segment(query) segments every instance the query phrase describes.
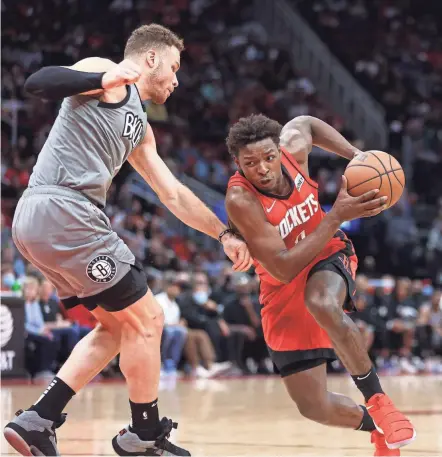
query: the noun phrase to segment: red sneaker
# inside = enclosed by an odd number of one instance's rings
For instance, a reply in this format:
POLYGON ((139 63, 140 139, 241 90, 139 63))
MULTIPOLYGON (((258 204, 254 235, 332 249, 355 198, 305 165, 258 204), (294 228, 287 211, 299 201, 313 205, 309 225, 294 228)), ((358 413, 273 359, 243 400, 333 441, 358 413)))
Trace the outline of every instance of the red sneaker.
POLYGON ((368 412, 372 418, 378 431, 384 435, 385 443, 389 449, 397 449, 410 443, 415 440, 416 434, 415 429, 409 420, 399 411, 396 408, 388 396, 384 394, 376 394, 370 398, 366 405, 368 412))
POLYGON ((400 449, 389 449, 386 444, 384 436, 376 430, 371 433, 371 441, 375 446, 375 451, 374 456, 382 457, 393 456, 400 456, 400 449))

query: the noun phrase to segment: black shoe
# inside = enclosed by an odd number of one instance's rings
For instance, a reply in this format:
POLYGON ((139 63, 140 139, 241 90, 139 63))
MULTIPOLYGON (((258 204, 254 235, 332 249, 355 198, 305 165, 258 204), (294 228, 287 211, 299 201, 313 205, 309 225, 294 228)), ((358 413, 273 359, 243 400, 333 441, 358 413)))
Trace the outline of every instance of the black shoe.
POLYGON ((55 429, 61 426, 66 420, 66 414, 62 414, 59 421, 53 421, 40 417, 36 411, 27 411, 19 410, 16 414, 14 420, 6 425, 4 429, 4 435, 9 444, 20 454, 24 456, 30 456, 34 455, 45 456, 60 456, 59 452, 57 448, 57 441, 55 429))
POLYGON ((129 427, 120 431, 118 435, 113 438, 112 443, 114 449, 117 454, 121 456, 188 456, 192 455, 188 451, 177 446, 168 441, 168 439, 173 428, 177 428, 178 425, 165 417, 160 422, 161 432, 157 438, 153 441, 142 441, 137 434, 129 430, 129 427))

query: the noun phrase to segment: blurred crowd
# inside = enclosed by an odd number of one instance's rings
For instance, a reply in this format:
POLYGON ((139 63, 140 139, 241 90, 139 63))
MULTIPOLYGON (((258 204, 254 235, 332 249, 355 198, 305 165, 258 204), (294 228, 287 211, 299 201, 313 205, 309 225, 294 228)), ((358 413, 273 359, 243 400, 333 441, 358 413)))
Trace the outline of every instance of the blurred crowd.
MULTIPOLYGON (((19 0, 2 4, 3 25, 2 68, 2 289, 23 293, 26 301, 27 349, 30 363, 29 372, 40 375, 56 369, 74 343, 96 324, 90 314, 80 307, 66 313, 37 271, 21 259, 11 242, 10 227, 14 210, 58 110, 59 103, 42 103, 23 94, 23 84, 28 75, 45 65, 67 65, 91 55, 120 60, 124 43, 131 30, 142 23, 157 22, 170 27, 186 39, 179 75, 180 86, 164 107, 147 103, 147 114, 155 132, 159 152, 175 175, 187 174, 217 191, 224 192, 229 177, 235 170, 223 142, 229 126, 241 116, 261 112, 283 123, 298 115, 307 114, 326 120, 362 150, 365 146, 319 96, 309 76, 296 73, 290 64, 289 49, 275 47, 262 26, 253 21, 252 0, 82 0, 19 0)), ((391 127, 391 150, 406 166, 408 192, 394 208, 372 220, 363 220, 346 227, 360 258, 360 270, 372 279, 391 274, 397 277, 427 278, 436 286, 442 283, 442 211, 440 127, 440 37, 433 34, 438 24, 428 16, 422 27, 420 20, 411 21, 412 12, 398 8, 395 1, 316 0, 296 2, 334 50, 339 47, 340 56, 387 108, 387 119, 391 127), (403 134, 413 135, 415 157, 402 157, 403 134), (352 46, 343 45, 339 39, 352 41, 352 46)), ((221 374, 266 373, 273 370, 263 343, 258 298, 258 281, 253 275, 233 275, 221 250, 205 250, 193 240, 179 235, 165 222, 165 209, 132 195, 128 180, 131 170, 124 165, 109 192, 107 211, 113 226, 148 271, 150 285, 164 309, 167 323, 163 343, 163 371, 174 374, 178 368, 191 376, 208 377, 221 374)), ((424 286, 420 303, 413 299, 414 319, 402 318, 403 305, 389 287, 366 291, 361 278, 361 312, 356 316, 380 365, 386 369, 410 369, 407 363, 419 370, 437 368, 417 363, 431 353, 437 357, 440 323, 435 316, 438 289, 424 286)), ((320 201, 326 209, 334 202, 346 161, 317 149, 311 153, 311 173, 320 185, 320 201)), ((119 375, 115 361, 101 375, 119 375)), ((407 297, 418 285, 407 286, 407 297)))
POLYGON ((356 280, 357 284, 356 303, 358 311, 350 315, 363 333, 366 344, 380 371, 395 374, 402 372, 414 374, 424 371, 442 373, 442 287, 433 287, 424 281, 405 278, 394 278, 387 275, 382 277, 381 281, 369 281, 365 275, 359 274, 356 280))
POLYGON ((415 152, 426 154, 432 153, 440 154, 442 143, 441 131, 442 125, 442 40, 441 36, 442 6, 439 2, 424 2, 417 0, 317 0, 296 2, 298 8, 314 27, 330 48, 355 75, 359 80, 384 107, 391 131, 390 147, 400 147, 403 132, 422 139, 421 150, 415 152))
MULTIPOLYGON (((225 266, 217 277, 210 277, 207 273, 167 270, 160 276, 148 278, 150 287, 164 311, 165 323, 161 347, 162 375, 166 377, 184 376, 202 378, 267 374, 274 374, 274 368, 269 358, 263 336, 260 314, 258 277, 243 273, 233 273, 230 266, 225 266)), ((362 332, 368 350, 381 373, 395 374, 442 373, 442 287, 432 286, 430 282, 385 276, 376 280, 361 274, 357 276, 356 305, 359 311, 349 314, 362 332)), ((2 274, 2 291, 22 295, 25 301, 26 367, 30 375, 37 378, 52 377, 77 342, 97 324, 93 317, 82 305, 66 312, 55 294, 53 287, 29 264, 22 278, 17 278, 12 267, 5 265, 2 274)), ((116 358, 104 369, 99 378, 121 376, 116 358)), ((335 372, 345 371, 338 360, 329 365, 329 370, 335 372)))
POLYGON ((386 265, 380 268, 383 259, 378 256, 378 269, 385 273, 391 272, 398 275, 411 275, 404 265, 411 265, 414 270, 433 277, 436 282, 441 282, 442 204, 442 182, 439 178, 442 174, 442 43, 440 25, 442 21, 442 4, 438 2, 424 2, 417 0, 332 0, 298 1, 292 0, 294 4, 335 55, 339 58, 361 83, 385 108, 387 122, 390 128, 389 152, 397 155, 406 172, 408 195, 388 215, 388 220, 379 221, 375 230, 376 234, 369 242, 372 246, 378 245, 373 252, 392 251, 393 256, 383 256, 386 265))

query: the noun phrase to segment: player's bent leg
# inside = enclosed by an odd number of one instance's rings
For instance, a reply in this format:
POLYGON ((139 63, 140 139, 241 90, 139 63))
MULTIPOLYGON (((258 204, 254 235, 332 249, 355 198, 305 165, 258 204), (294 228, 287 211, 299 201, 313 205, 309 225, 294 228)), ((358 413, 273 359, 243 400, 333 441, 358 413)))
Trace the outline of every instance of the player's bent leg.
POLYGON ((347 295, 347 285, 344 279, 337 273, 330 271, 320 271, 313 274, 307 282, 307 286, 305 292, 305 302, 308 309, 320 326, 326 331, 333 343, 334 349, 344 365, 351 374, 356 374, 367 373, 373 365, 365 348, 365 344, 361 334, 355 323, 347 316, 343 310, 343 305, 347 295))
POLYGON ((356 385, 364 396, 369 413, 373 419, 378 431, 384 434, 387 446, 391 449, 396 449, 412 442, 416 435, 414 428, 408 419, 396 409, 391 401, 382 390, 379 379, 366 350, 363 338, 356 325, 343 311, 343 307, 348 291, 347 283, 341 275, 334 271, 322 270, 314 273, 307 282, 305 293, 305 302, 308 309, 320 326, 328 333, 337 354, 346 368, 350 373, 356 385))
POLYGON ((297 405, 299 410, 304 417, 325 425, 341 427, 371 432, 371 441, 375 446, 374 456, 400 456, 400 450, 391 450, 387 447, 384 436, 377 431, 374 423, 365 406, 359 406, 351 399, 343 395, 327 391, 326 380, 326 370, 325 359, 311 359, 280 367, 282 377, 290 396, 297 405))
POLYGON ((358 405, 351 399, 342 395, 327 391, 326 369, 326 365, 323 360, 317 360, 321 365, 283 377, 283 381, 290 396, 297 406, 300 413, 306 418, 325 425, 358 429, 364 428, 367 432, 375 429, 373 421, 369 419, 363 423, 364 413, 364 408, 358 405))
POLYGON ((190 455, 189 452, 172 444, 168 441, 171 431, 178 425, 166 418, 159 420, 158 405, 158 390, 161 364, 160 355, 161 338, 164 322, 164 317, 162 309, 149 290, 145 295, 135 303, 123 310, 113 313, 121 324, 120 367, 126 379, 128 385, 132 418, 132 424, 115 436, 112 442, 115 452, 119 455, 138 455, 155 456, 164 454, 181 456, 190 455))

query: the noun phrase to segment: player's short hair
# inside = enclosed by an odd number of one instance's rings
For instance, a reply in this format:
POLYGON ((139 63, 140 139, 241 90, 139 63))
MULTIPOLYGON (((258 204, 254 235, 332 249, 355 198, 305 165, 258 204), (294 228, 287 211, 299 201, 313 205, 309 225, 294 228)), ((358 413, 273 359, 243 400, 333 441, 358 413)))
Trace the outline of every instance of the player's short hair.
POLYGON ((184 49, 183 40, 180 38, 173 32, 167 28, 158 24, 153 23, 151 24, 141 26, 133 31, 127 41, 124 53, 124 57, 145 52, 153 48, 168 47, 175 46, 181 53, 184 49))
POLYGON ((249 144, 257 142, 270 137, 275 143, 277 145, 279 145, 280 135, 282 128, 281 124, 261 114, 257 115, 253 114, 249 116, 242 118, 230 128, 226 141, 229 152, 232 157, 238 157, 239 150, 249 144))

